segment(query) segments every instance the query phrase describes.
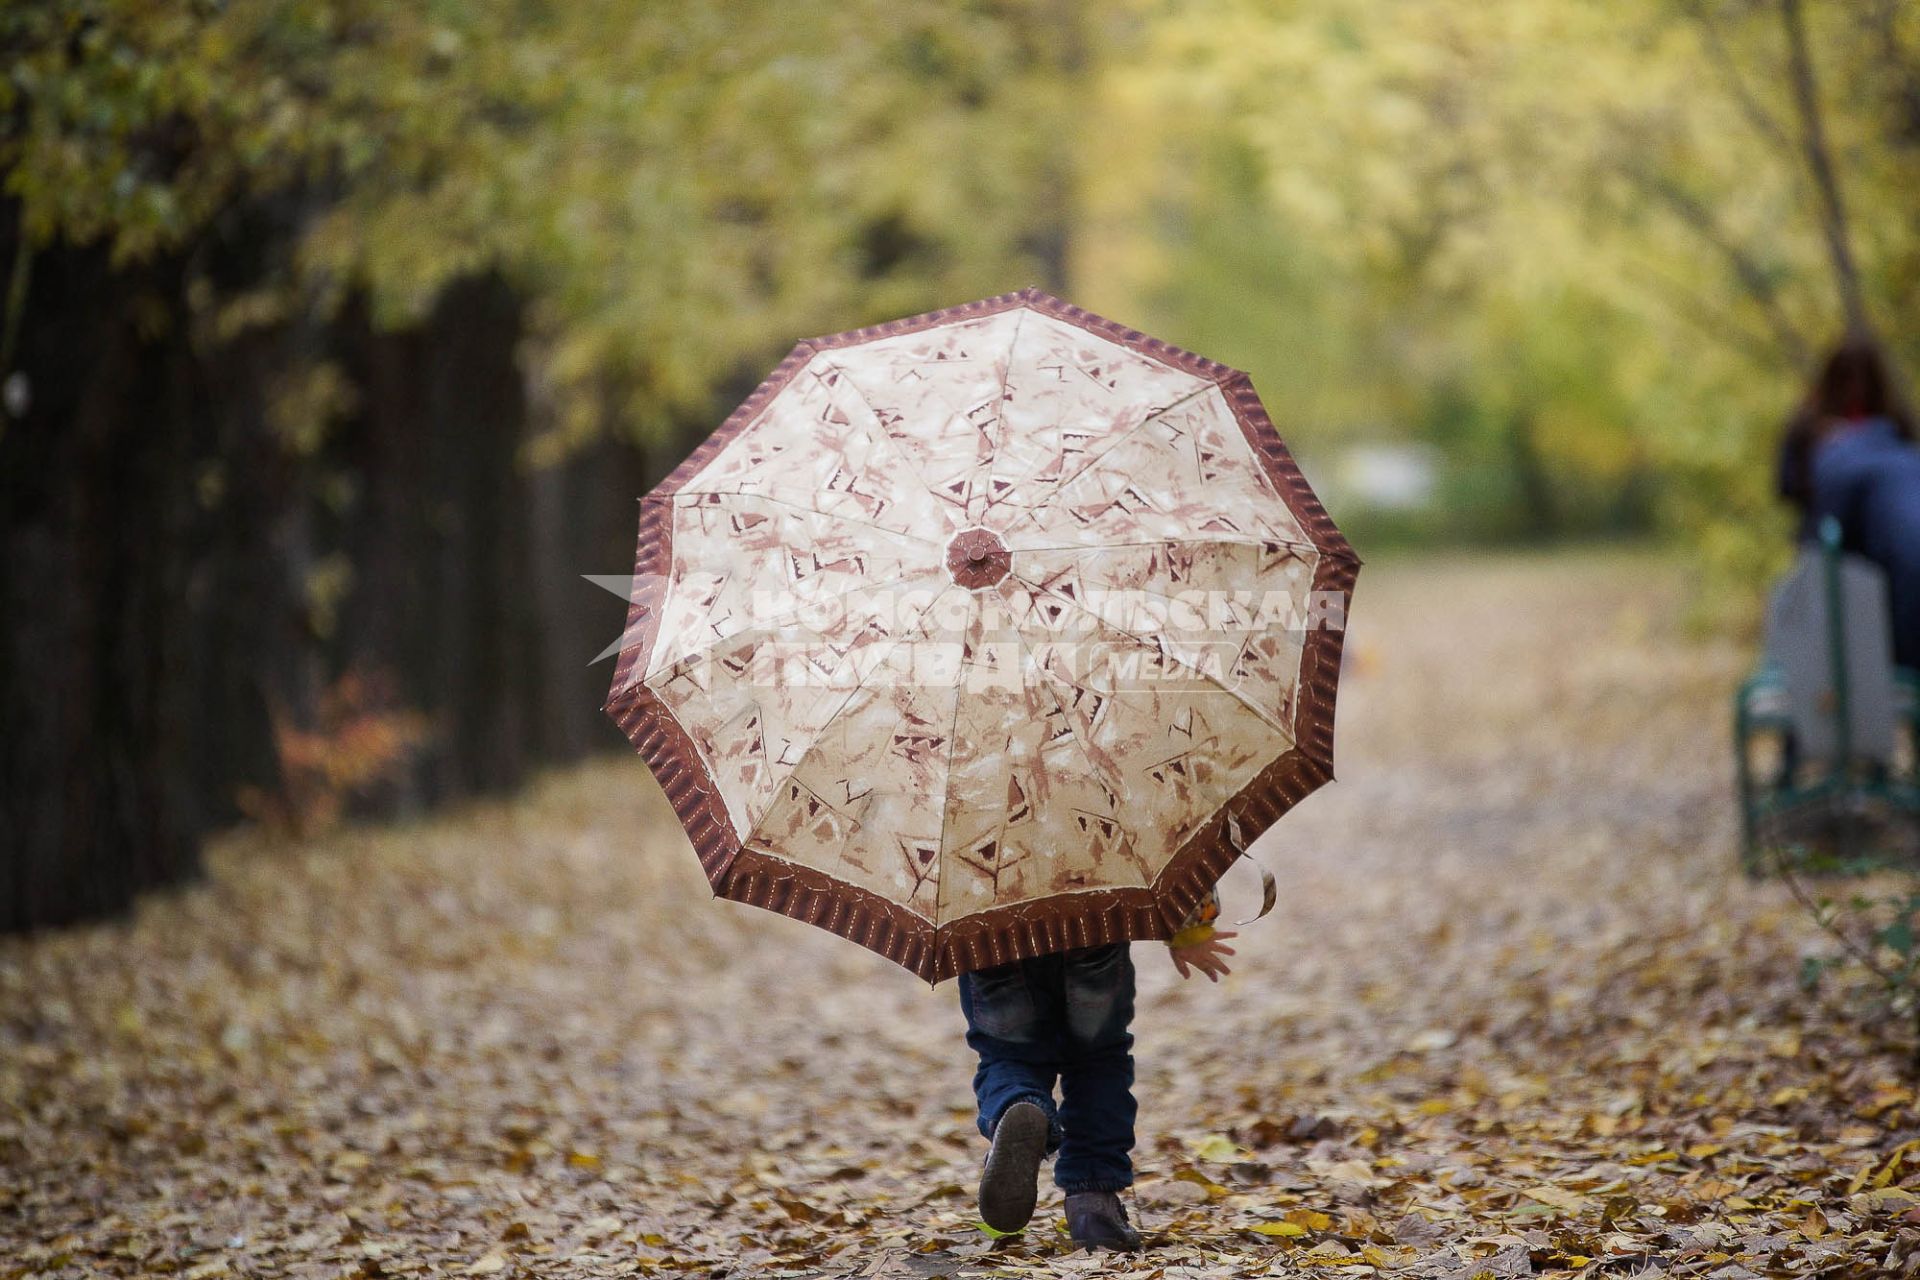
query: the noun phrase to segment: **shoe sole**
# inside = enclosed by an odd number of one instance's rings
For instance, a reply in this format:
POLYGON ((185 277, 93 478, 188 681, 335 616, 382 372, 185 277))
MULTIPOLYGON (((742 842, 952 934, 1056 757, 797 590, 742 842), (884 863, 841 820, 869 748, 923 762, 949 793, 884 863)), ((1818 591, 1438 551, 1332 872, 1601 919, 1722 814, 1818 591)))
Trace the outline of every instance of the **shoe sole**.
POLYGON ((1143 1241, 1137 1237, 1130 1240, 1105 1238, 1092 1240, 1079 1238, 1074 1238, 1073 1243, 1078 1247, 1093 1251, 1131 1253, 1143 1251, 1144 1245, 1143 1241))
POLYGON ((1011 1105, 998 1121, 980 1184, 978 1198, 981 1218, 996 1231, 1006 1233, 1022 1230, 1031 1219, 1036 1204, 1038 1172, 1045 1153, 1049 1126, 1044 1112, 1035 1104, 1023 1102, 1011 1105))

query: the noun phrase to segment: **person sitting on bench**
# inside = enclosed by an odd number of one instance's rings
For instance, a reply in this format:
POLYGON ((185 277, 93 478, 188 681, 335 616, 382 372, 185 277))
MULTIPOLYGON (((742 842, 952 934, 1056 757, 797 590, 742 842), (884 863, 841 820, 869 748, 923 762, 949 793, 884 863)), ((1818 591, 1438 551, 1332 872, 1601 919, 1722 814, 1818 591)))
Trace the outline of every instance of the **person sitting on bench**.
POLYGON ((1804 404, 1787 428, 1781 449, 1780 492, 1802 511, 1801 541, 1810 540, 1822 519, 1831 515, 1841 524, 1842 547, 1880 565, 1887 577, 1895 663, 1920 669, 1920 450, 1911 419, 1892 392, 1884 359, 1876 344, 1849 339, 1829 355, 1804 404))

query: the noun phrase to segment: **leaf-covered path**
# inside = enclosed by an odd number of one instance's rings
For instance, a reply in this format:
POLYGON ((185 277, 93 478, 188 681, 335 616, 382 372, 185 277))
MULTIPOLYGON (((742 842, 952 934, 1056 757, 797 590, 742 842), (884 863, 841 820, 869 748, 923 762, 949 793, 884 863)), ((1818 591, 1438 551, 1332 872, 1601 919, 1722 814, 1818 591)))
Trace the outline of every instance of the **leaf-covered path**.
MULTIPOLYGON (((209 882, 144 906, 136 920, 0 945, 0 1275, 381 1276, 1140 1274, 1872 1276, 1916 1269, 1905 1144, 1920 1133, 1897 1055, 1795 985, 1799 956, 1817 941, 1778 886, 1750 886, 1734 872, 1724 702, 1742 655, 1680 638, 1680 578, 1653 561, 1626 558, 1388 563, 1362 578, 1342 707, 1339 783, 1308 801, 1259 847, 1281 879, 1281 909, 1242 935, 1238 971, 1219 987, 1177 981, 1157 943, 1136 946, 1143 992, 1136 1026, 1142 1107, 1136 1211, 1155 1247, 1129 1263, 1071 1251, 1051 1193, 1027 1236, 994 1247, 971 1223, 978 1155, 957 1001, 837 938, 710 897, 660 795, 634 759, 550 779, 528 796, 410 827, 341 833, 294 848, 241 835, 216 850, 209 882)), ((1230 916, 1253 897, 1252 876, 1228 886, 1230 916)))

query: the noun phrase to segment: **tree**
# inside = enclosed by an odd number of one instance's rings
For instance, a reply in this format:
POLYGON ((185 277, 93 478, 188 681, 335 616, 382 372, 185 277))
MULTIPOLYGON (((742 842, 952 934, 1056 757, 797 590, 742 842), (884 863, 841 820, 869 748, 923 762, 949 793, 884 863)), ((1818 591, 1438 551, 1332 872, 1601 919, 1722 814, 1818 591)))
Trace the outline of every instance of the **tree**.
POLYGON ((668 7, 502 0, 421 9, 362 0, 193 0, 163 7, 122 0, 58 0, 1 12, 0 269, 9 271, 1 379, 16 389, 0 431, 0 599, 9 618, 0 682, 10 732, 0 762, 0 822, 10 832, 0 929, 80 918, 190 872, 199 835, 245 808, 286 817, 331 810, 295 772, 368 781, 361 802, 393 807, 513 785, 535 764, 619 741, 596 715, 604 676, 583 667, 621 621, 576 575, 621 566, 632 553, 633 498, 797 337, 1017 286, 1060 270, 1074 164, 1061 113, 1078 7, 1044 0, 906 17, 879 3, 668 7), (388 771, 342 761, 374 746, 395 755, 388 771), (419 717, 428 737, 414 754, 396 727, 419 717))
MULTIPOLYGON (((1100 216, 1118 229, 1104 263, 1118 291, 1178 318, 1223 297, 1192 266, 1215 252, 1183 212, 1203 206, 1218 178, 1191 163, 1232 137, 1252 155, 1262 199, 1240 253, 1306 265, 1279 294, 1228 300, 1231 315, 1289 313, 1322 321, 1315 336, 1247 358, 1257 379, 1303 409, 1292 429, 1305 447, 1357 432, 1409 431, 1460 396, 1492 407, 1531 385, 1525 420, 1585 418, 1590 428, 1541 441, 1542 461, 1564 489, 1592 485, 1595 440, 1638 462, 1606 481, 1632 487, 1657 474, 1668 517, 1716 562, 1749 575, 1777 559, 1781 528, 1770 507, 1770 442, 1818 348, 1845 328, 1874 325, 1900 357, 1920 355, 1920 335, 1898 322, 1916 279, 1916 33, 1912 6, 1777 0, 1636 0, 1632 3, 1307 0, 1284 7, 1212 0, 1173 11, 1142 10, 1103 87, 1135 123, 1127 184, 1113 183, 1100 216), (1591 372, 1548 384, 1511 375, 1526 366, 1564 368, 1575 351, 1591 372), (1120 242, 1141 225, 1174 231, 1147 251, 1120 242)), ((1215 329, 1237 324, 1213 310, 1215 329)))

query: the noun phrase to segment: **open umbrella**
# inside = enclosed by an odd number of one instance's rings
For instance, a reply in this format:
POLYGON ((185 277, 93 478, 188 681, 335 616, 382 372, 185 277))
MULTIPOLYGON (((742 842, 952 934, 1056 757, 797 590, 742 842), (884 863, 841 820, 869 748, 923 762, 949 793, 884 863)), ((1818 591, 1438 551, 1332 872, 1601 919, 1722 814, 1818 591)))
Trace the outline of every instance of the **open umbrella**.
POLYGON ((634 592, 607 710, 646 759, 678 815, 717 894, 806 920, 876 950, 930 981, 1012 959, 1126 939, 1165 938, 1251 839, 1332 775, 1334 706, 1345 611, 1359 563, 1301 476, 1245 375, 1039 293, 1032 289, 800 344, 708 440, 642 501, 634 592))

